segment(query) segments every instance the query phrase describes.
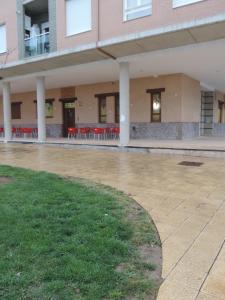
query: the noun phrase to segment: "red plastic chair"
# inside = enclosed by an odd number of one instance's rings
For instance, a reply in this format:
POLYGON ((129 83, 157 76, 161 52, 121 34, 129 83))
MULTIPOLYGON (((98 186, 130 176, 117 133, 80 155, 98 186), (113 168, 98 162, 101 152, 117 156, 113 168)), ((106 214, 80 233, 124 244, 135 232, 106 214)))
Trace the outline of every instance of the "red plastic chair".
POLYGON ((111 139, 113 138, 113 132, 114 128, 112 127, 107 127, 106 129, 105 127, 105 132, 106 138, 111 139))
POLYGON ((116 127, 112 129, 114 139, 118 139, 120 135, 120 128, 118 127, 116 127))
POLYGON ((104 138, 105 134, 105 129, 103 128, 93 128, 92 130, 94 139, 97 139, 95 138, 99 139, 104 138))
POLYGON ((12 136, 15 137, 17 136, 17 128, 13 127, 12 130, 12 136))
POLYGON ((76 128, 68 128, 68 139, 71 138, 75 138, 78 134, 78 129, 76 128))
POLYGON ((37 138, 38 136, 38 128, 32 128, 32 137, 33 137, 37 138))
POLYGON ((32 135, 32 128, 20 128, 20 132, 23 138, 24 137, 31 137, 32 135))
POLYGON ((4 128, 0 128, 0 136, 3 137, 4 135, 4 128))
POLYGON ((83 138, 88 139, 90 132, 90 128, 88 127, 84 127, 86 128, 80 128, 79 130, 79 134, 81 138, 85 137, 83 138))

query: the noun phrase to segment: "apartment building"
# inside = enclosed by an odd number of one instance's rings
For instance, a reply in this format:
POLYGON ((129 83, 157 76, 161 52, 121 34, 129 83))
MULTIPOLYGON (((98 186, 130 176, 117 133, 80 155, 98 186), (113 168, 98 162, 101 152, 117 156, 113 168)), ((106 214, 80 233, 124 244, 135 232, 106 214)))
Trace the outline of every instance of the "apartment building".
POLYGON ((120 126, 120 145, 127 145, 130 139, 181 139, 201 136, 225 135, 225 57, 225 2, 221 0, 9 0, 0 0, 0 125, 4 130, 5 141, 12 140, 12 128, 19 128, 23 127, 38 128, 38 141, 43 142, 49 137, 66 137, 69 127, 101 127, 120 126))

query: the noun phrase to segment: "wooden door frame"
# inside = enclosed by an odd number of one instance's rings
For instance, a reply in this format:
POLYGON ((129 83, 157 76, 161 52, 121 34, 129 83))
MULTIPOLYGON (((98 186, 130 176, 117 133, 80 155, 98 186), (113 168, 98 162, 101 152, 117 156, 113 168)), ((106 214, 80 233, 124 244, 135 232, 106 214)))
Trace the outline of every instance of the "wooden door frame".
MULTIPOLYGON (((73 98, 62 98, 58 100, 62 103, 62 122, 63 120, 62 127, 62 136, 64 136, 65 131, 66 133, 65 126, 65 118, 64 113, 65 107, 63 106, 67 103, 74 103, 78 100, 77 99, 76 97, 71 97, 73 98)), ((76 121, 76 115, 75 108, 74 106, 75 121, 74 125, 75 127, 76 121)))

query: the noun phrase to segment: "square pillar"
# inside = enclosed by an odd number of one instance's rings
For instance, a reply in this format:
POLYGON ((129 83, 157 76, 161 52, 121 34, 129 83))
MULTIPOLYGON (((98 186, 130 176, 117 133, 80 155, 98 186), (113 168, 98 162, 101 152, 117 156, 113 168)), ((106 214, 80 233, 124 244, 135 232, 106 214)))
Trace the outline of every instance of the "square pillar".
POLYGON ((4 125, 4 139, 6 143, 12 139, 12 133, 11 114, 11 93, 10 82, 3 82, 3 86, 2 84, 3 90, 3 107, 4 125))
POLYGON ((120 145, 122 146, 126 146, 129 144, 130 136, 130 86, 129 67, 129 63, 127 62, 122 62, 119 64, 120 70, 119 82, 120 90, 120 145))
POLYGON ((46 126, 45 107, 45 77, 41 76, 36 78, 37 106, 37 111, 38 139, 39 142, 42 143, 46 141, 46 126))

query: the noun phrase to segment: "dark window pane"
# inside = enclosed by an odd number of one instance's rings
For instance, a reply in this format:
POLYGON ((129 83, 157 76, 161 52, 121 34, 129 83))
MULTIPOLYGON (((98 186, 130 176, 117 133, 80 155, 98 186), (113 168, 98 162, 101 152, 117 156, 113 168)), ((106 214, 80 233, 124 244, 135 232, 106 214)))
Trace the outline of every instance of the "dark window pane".
POLYGON ((14 102, 16 103, 11 103, 11 115, 12 119, 21 119, 21 102, 14 102))
POLYGON ((120 121, 120 115, 119 100, 119 96, 115 96, 115 123, 119 123, 120 121))
POLYGON ((105 123, 107 122, 107 118, 106 103, 106 97, 101 97, 103 98, 99 98, 99 123, 105 123))

